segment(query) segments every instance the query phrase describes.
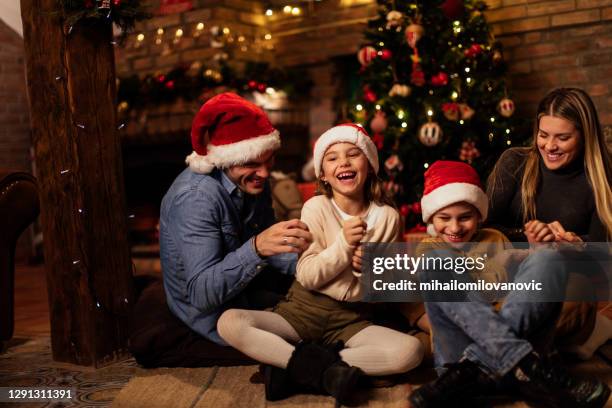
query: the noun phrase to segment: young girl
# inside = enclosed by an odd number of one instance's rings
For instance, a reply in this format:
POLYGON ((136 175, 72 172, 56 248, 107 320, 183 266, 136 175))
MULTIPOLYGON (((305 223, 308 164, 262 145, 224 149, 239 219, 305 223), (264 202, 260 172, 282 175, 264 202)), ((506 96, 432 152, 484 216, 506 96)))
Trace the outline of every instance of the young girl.
MULTIPOLYGON (((581 379, 571 376, 562 369, 544 361, 533 351, 536 340, 551 339, 562 303, 534 299, 526 302, 524 293, 511 292, 505 297, 502 307, 496 310, 484 299, 470 296, 470 301, 458 303, 439 298, 430 302, 425 294, 425 306, 432 329, 434 345, 434 359, 441 375, 437 380, 418 389, 409 396, 412 408, 458 406, 469 406, 469 399, 480 396, 508 384, 523 397, 549 406, 562 407, 602 407, 606 402, 611 391, 606 384, 598 380, 581 379)), ((432 249, 446 245, 447 252, 460 251, 469 254, 485 249, 489 256, 496 250, 504 249, 507 240, 503 234, 494 230, 479 228, 480 223, 486 220, 489 202, 480 184, 479 177, 473 168, 463 162, 437 161, 425 172, 425 191, 421 201, 423 220, 430 225, 430 230, 437 238, 429 239, 421 248, 431 244, 432 249)), ((543 288, 537 299, 553 298, 564 292, 568 272, 562 254, 548 249, 532 252, 520 264, 512 280, 517 283, 538 282, 543 288)), ((504 262, 496 262, 503 258, 495 256, 486 262, 483 279, 488 280, 506 281, 504 262)), ((424 279, 440 277, 439 272, 420 271, 424 279)), ((537 351, 547 352, 545 341, 537 351)))
POLYGON ((295 281, 286 298, 271 311, 228 310, 219 318, 218 331, 227 343, 251 357, 265 364, 266 399, 271 400, 283 399, 292 394, 292 388, 329 393, 341 404, 345 404, 362 372, 375 376, 405 372, 419 365, 423 354, 422 345, 416 338, 394 330, 372 324, 369 319, 369 306, 361 302, 360 273, 352 268, 352 259, 355 248, 362 242, 394 242, 399 235, 399 214, 387 203, 377 174, 379 165, 376 147, 362 128, 351 123, 331 128, 317 140, 314 150, 315 173, 325 194, 312 198, 303 206, 301 220, 308 225, 313 237, 313 243, 302 255, 298 262, 295 281))

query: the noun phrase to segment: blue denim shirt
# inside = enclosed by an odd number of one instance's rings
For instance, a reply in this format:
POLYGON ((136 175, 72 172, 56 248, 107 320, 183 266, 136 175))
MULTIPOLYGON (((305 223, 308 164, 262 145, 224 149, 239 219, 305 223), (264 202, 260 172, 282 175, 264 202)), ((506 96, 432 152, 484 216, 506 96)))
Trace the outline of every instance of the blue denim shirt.
POLYGON ((269 266, 283 273, 294 274, 297 258, 296 254, 283 254, 262 259, 255 251, 251 238, 275 222, 269 186, 258 196, 249 196, 249 202, 245 204, 243 193, 222 171, 215 169, 209 175, 193 173, 188 167, 175 180, 162 200, 160 218, 160 253, 164 284, 168 305, 172 312, 196 332, 219 344, 225 344, 216 331, 216 323, 221 313, 229 307, 249 308, 245 298, 239 295, 247 285, 264 267, 269 266), (241 217, 241 205, 248 205, 241 217))

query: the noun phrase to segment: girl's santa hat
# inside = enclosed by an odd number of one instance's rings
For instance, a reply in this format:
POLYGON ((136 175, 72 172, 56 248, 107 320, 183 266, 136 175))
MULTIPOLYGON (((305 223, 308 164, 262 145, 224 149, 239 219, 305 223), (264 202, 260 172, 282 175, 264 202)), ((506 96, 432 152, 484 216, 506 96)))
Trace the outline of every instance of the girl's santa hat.
POLYGON ((322 165, 323 157, 326 151, 331 145, 344 142, 354 144, 364 153, 375 173, 378 173, 379 168, 378 153, 377 148, 363 127, 355 124, 348 123, 333 127, 322 134, 317 140, 314 147, 313 157, 315 174, 318 179, 320 177, 322 165))
POLYGON ((421 200, 422 218, 425 223, 430 223, 430 218, 439 210, 456 203, 462 202, 466 202, 472 205, 479 211, 482 222, 487 218, 488 208, 488 199, 481 185, 479 176, 471 166, 463 162, 453 161, 435 161, 424 174, 425 182, 423 196, 421 200))
POLYGON ((257 158, 266 152, 278 149, 280 145, 279 132, 273 127, 265 113, 261 108, 233 93, 223 93, 212 98, 203 105, 193 120, 191 134, 191 140, 194 151, 186 158, 186 162, 194 173, 208 174, 215 168, 226 168, 236 165, 241 165, 257 158))

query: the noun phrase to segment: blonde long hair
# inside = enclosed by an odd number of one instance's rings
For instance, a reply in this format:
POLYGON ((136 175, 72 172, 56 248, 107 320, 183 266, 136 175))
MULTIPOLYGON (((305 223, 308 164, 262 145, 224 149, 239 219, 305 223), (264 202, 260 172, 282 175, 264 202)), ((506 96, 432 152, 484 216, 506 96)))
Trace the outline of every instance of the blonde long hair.
MULTIPOLYGON (((584 149, 584 164, 586 175, 594 194, 597 214, 606 228, 608 239, 612 236, 612 192, 610 186, 612 179, 612 165, 594 104, 586 92, 577 88, 559 88, 550 92, 539 104, 533 130, 533 141, 530 147, 512 149, 520 154, 527 156, 521 182, 521 187, 523 222, 536 218, 536 211, 535 198, 538 185, 541 177, 539 167, 540 154, 537 145, 537 137, 539 130, 539 123, 542 116, 548 115, 566 119, 572 123, 582 136, 584 149)), ((501 180, 500 174, 499 161, 489 177, 489 193, 493 192, 501 180)))

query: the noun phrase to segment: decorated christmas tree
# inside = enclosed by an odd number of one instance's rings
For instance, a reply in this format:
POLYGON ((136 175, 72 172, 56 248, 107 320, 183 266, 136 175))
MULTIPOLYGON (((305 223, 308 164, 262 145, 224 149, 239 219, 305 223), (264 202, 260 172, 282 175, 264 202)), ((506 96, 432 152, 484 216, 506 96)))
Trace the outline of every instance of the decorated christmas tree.
POLYGON ((472 164, 485 178, 503 150, 521 144, 526 135, 513 116, 515 106, 509 95, 504 76, 506 69, 501 45, 495 40, 483 14, 487 4, 483 1, 465 0, 430 0, 410 1, 378 0, 378 17, 369 21, 365 35, 367 43, 358 51, 362 82, 358 98, 351 106, 352 119, 366 127, 378 147, 388 190, 394 194, 401 213, 405 216, 408 231, 421 231, 419 202, 423 183, 423 173, 436 159, 461 160, 472 164))

